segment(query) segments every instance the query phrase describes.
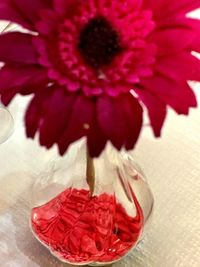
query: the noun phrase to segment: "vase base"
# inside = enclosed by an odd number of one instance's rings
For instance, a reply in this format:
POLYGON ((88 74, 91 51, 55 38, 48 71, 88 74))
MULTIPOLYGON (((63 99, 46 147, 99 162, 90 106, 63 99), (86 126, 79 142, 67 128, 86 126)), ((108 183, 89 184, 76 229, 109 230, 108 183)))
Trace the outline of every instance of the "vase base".
POLYGON ((143 218, 142 211, 138 203, 135 203, 137 209, 137 213, 135 218, 129 216, 121 204, 117 203, 116 198, 112 195, 104 193, 98 196, 91 197, 88 190, 69 188, 60 194, 52 200, 44 205, 37 207, 32 210, 32 216, 31 225, 34 235, 58 258, 63 261, 71 264, 82 265, 88 264, 91 266, 102 266, 109 265, 119 260, 125 255, 135 246, 139 239, 143 226, 143 218))

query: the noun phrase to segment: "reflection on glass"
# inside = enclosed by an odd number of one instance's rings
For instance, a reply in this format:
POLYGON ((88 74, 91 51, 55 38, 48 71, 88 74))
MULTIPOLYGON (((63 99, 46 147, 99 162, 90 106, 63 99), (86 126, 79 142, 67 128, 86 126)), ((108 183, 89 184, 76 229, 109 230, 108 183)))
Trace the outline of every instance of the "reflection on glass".
POLYGON ((0 105, 0 144, 1 144, 7 140, 11 135, 13 133, 14 127, 14 123, 13 118, 9 111, 4 107, 0 105))
MULTIPOLYGON (((0 144, 4 143, 11 135, 13 133, 14 127, 14 123, 13 118, 9 111, 3 106, 2 106, 0 102, 0 144)), ((14 24, 12 23, 7 23, 1 30, 0 28, 1 34, 2 34, 6 32, 11 30, 14 24)), ((3 64, 0 64, 0 68, 1 66, 3 64)))

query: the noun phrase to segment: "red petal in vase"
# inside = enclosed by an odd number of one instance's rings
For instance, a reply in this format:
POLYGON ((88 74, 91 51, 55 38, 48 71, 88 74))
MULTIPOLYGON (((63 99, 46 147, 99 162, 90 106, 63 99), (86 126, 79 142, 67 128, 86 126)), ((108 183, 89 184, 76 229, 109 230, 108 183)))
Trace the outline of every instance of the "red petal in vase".
POLYGON ((143 212, 133 192, 134 203, 136 208, 136 216, 131 218, 121 204, 117 203, 115 196, 105 193, 91 198, 89 190, 79 190, 74 188, 70 188, 65 191, 43 206, 37 207, 32 210, 32 228, 34 233, 39 240, 51 249, 52 253, 64 261, 74 263, 105 262, 113 262, 124 256, 138 241, 141 235, 144 224, 143 212))

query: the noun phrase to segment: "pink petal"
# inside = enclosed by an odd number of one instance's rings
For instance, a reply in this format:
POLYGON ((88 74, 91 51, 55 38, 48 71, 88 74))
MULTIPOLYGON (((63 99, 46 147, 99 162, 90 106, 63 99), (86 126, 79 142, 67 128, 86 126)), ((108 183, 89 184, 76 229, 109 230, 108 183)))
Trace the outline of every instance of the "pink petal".
POLYGON ((199 53, 200 53, 200 19, 196 20, 198 19, 189 19, 188 22, 189 24, 193 29, 196 34, 196 36, 192 44, 191 45, 191 50, 195 51, 199 53))
POLYGON ((32 36, 28 34, 16 32, 10 32, 12 33, 8 33, 1 35, 0 36, 0 61, 2 61, 8 63, 14 63, 33 64, 37 64, 37 54, 35 49, 32 43, 32 36))
POLYGON ((149 117, 155 136, 158 137, 161 135, 161 130, 166 117, 167 112, 166 105, 165 103, 155 96, 147 91, 138 89, 135 89, 135 90, 139 97, 147 108, 149 117))
POLYGON ((174 17, 167 17, 159 22, 159 24, 157 24, 157 28, 159 32, 160 31, 164 29, 167 29, 180 28, 192 31, 194 35, 194 38, 191 44, 189 51, 191 50, 195 51, 200 52, 200 20, 198 19, 194 19, 183 16, 176 16, 174 17))
POLYGON ((44 70, 43 72, 43 69, 35 67, 27 67, 13 68, 9 66, 4 66, 0 71, 0 91, 1 99, 4 104, 4 105, 8 105, 17 93, 26 94, 24 95, 30 94, 37 90, 42 86, 44 87, 44 83, 46 83, 45 78, 46 80, 46 74, 44 70))
MULTIPOLYGON (((53 10, 47 9, 40 11, 40 15, 42 18, 43 19, 35 23, 36 30, 42 35, 46 35, 48 38, 50 33, 51 34, 57 27, 59 22, 59 18, 57 13, 52 9, 53 10)), ((37 36, 36 39, 37 41, 37 36)))
POLYGON ((1 69, 0 72, 0 93, 6 91, 6 89, 10 87, 23 86, 26 82, 32 78, 32 81, 30 82, 34 83, 36 78, 39 76, 45 78, 45 73, 42 68, 35 66, 27 66, 15 67, 7 66, 7 65, 1 69))
POLYGON ((189 30, 193 29, 192 23, 193 24, 195 20, 196 21, 195 23, 199 20, 188 18, 190 17, 183 16, 179 16, 175 15, 172 17, 166 17, 157 23, 157 29, 165 29, 176 28, 191 29, 189 30))
POLYGON ((10 87, 12 88, 8 88, 6 92, 2 94, 1 95, 1 102, 6 106, 10 104, 10 103, 17 93, 19 93, 20 89, 19 87, 10 87))
POLYGON ((200 53, 200 35, 198 36, 197 36, 191 45, 191 48, 192 50, 197 52, 200 53))
POLYGON ((34 30, 34 28, 30 21, 20 13, 18 9, 14 6, 12 0, 1 0, 0 7, 0 19, 3 20, 7 20, 21 25, 26 28, 30 30, 34 30))
POLYGON ((101 128, 105 135, 113 144, 118 150, 120 150, 125 142, 125 125, 123 115, 120 111, 120 106, 117 106, 116 103, 115 98, 112 98, 108 96, 101 96, 100 98, 99 96, 97 103, 98 121, 101 128))
POLYGON ((69 1, 63 0, 53 0, 54 4, 54 8, 58 14, 63 15, 61 16, 66 15, 64 16, 70 15, 72 14, 74 9, 79 5, 79 0, 67 0, 69 1))
POLYGON ((153 10, 155 18, 158 19, 162 20, 165 16, 171 16, 175 14, 185 14, 200 7, 200 3, 199 0, 183 0, 179 1, 169 0, 161 0, 157 1, 153 0, 144 0, 143 3, 145 8, 153 10))
POLYGON ((30 21, 32 25, 40 18, 40 12, 42 9, 51 8, 52 0, 16 0, 12 0, 13 2, 13 6, 15 6, 15 9, 18 10, 21 15, 29 21, 30 21))
POLYGON ((135 145, 139 137, 141 130, 143 122, 143 110, 137 99, 131 94, 127 94, 122 95, 118 98, 119 100, 119 108, 124 116, 124 119, 126 127, 126 137, 125 148, 129 150, 134 148, 135 145))
POLYGON ((28 95, 36 92, 42 90, 46 90, 48 88, 47 85, 52 82, 48 80, 47 73, 45 69, 38 71, 38 73, 37 74, 33 74, 31 78, 26 81, 21 87, 20 94, 23 95, 28 95))
POLYGON ((161 56, 174 54, 187 48, 191 45, 194 40, 196 36, 194 32, 193 31, 189 29, 179 28, 168 28, 170 29, 159 30, 154 32, 150 37, 150 41, 155 42, 157 46, 158 50, 158 56, 161 56))
POLYGON ((123 94, 118 97, 112 98, 104 96, 99 99, 97 104, 98 112, 98 118, 99 124, 106 137, 112 142, 115 147, 120 150, 124 144, 127 149, 132 149, 134 146, 139 136, 142 125, 142 109, 140 105, 136 99, 130 94, 123 94))
POLYGON ((183 114, 187 115, 190 107, 196 107, 197 105, 196 99, 194 94, 190 87, 185 83, 187 82, 178 82, 158 74, 151 78, 144 79, 141 83, 144 87, 144 90, 148 90, 159 97, 162 101, 169 105, 179 114, 183 114))
POLYGON ((64 132, 63 132, 62 136, 58 142, 59 150, 61 155, 63 155, 66 151, 70 144, 75 141, 78 140, 84 136, 87 136, 92 126, 93 119, 94 113, 94 103, 92 99, 79 95, 77 98, 73 108, 71 111, 71 116, 64 132))
POLYGON ((166 3, 167 2, 163 0, 166 4, 166 10, 163 10, 167 13, 168 11, 168 14, 176 13, 187 13, 194 10, 198 8, 200 8, 200 4, 199 0, 187 0, 175 1, 171 0, 166 3))
POLYGON ((107 142, 107 138, 104 133, 100 127, 99 123, 97 119, 97 115, 96 110, 94 116, 94 117, 91 130, 90 130, 88 134, 87 143, 90 155, 92 156, 90 157, 98 157, 101 153, 105 147, 107 142))
POLYGON ((43 94, 36 94, 38 95, 34 96, 27 109, 25 117, 26 133, 27 137, 32 138, 34 138, 36 133, 38 130, 40 123, 42 119, 42 105, 45 98, 45 95, 43 94))
POLYGON ((48 100, 48 104, 44 111, 43 119, 42 123, 40 127, 40 144, 49 148, 55 143, 56 143, 61 135, 68 124, 71 113, 75 100, 76 96, 67 94, 65 89, 63 88, 55 88, 55 89, 50 96, 49 94, 48 100))
POLYGON ((200 60, 198 59, 188 52, 182 52, 182 53, 174 55, 172 56, 174 57, 164 57, 160 59, 157 60, 156 67, 155 67, 158 72, 164 74, 164 76, 167 76, 177 81, 184 81, 189 80, 200 81, 200 60))
POLYGON ((39 131, 40 128, 44 120, 45 113, 46 111, 46 107, 48 107, 49 103, 48 101, 49 97, 52 93, 53 88, 43 88, 43 90, 38 90, 35 94, 35 95, 32 99, 27 109, 25 116, 26 133, 28 138, 34 138, 37 131, 39 131))

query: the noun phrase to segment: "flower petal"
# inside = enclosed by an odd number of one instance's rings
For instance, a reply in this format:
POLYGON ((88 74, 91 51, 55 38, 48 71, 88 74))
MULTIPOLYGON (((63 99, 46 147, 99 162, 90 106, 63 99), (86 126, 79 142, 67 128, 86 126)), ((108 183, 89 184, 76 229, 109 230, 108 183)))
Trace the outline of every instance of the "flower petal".
POLYGON ((61 136, 64 130, 68 124, 71 113, 75 100, 76 96, 67 94, 65 88, 55 88, 51 95, 50 94, 47 101, 47 105, 44 109, 43 121, 42 122, 40 126, 40 144, 49 148, 55 143, 56 143, 61 136))
MULTIPOLYGON (((175 16, 173 17, 167 17, 158 23, 157 24, 157 30, 158 32, 164 30, 169 29, 167 30, 174 29, 185 29, 185 30, 193 32, 194 37, 190 46, 189 47, 188 51, 192 51, 191 50, 195 51, 200 52, 200 20, 198 19, 194 19, 183 16, 175 16)), ((177 40, 178 42, 178 37, 177 40)))
POLYGON ((188 115, 190 106, 191 107, 196 107, 197 105, 196 98, 193 92, 186 82, 179 82, 166 77, 158 74, 153 77, 145 79, 140 83, 144 86, 144 90, 148 90, 159 97, 162 101, 169 105, 179 114, 181 114, 188 115))
POLYGON ((107 142, 107 139, 105 135, 100 127, 100 126, 97 119, 97 115, 95 113, 94 117, 91 130, 90 130, 88 134, 87 143, 89 151, 90 156, 93 157, 99 157, 99 156, 105 147, 107 142))
POLYGON ((197 52, 200 53, 200 35, 198 36, 197 36, 191 45, 191 48, 192 50, 197 52))
POLYGON ((25 83, 31 79, 33 80, 31 81, 34 85, 35 79, 39 76, 42 80, 42 78, 45 79, 46 75, 45 76, 46 72, 41 68, 36 66, 30 66, 12 67, 8 65, 7 67, 7 65, 0 69, 0 93, 5 91, 10 87, 14 87, 18 86, 22 87, 25 83))
POLYGON ((142 124, 142 109, 137 100, 130 94, 123 94, 118 97, 114 98, 104 96, 99 99, 97 104, 98 112, 98 118, 99 124, 102 130, 107 137, 119 151, 124 144, 127 149, 132 149, 134 146, 139 136, 142 124))
POLYGON ((28 19, 22 16, 22 15, 17 8, 13 5, 13 1, 11 0, 1 0, 0 5, 0 19, 3 20, 7 20, 21 25, 26 28, 30 30, 32 30, 34 29, 32 24, 27 20, 28 19))
POLYGON ((10 87, 12 88, 8 88, 8 89, 5 93, 1 94, 1 102, 6 106, 10 104, 10 103, 17 93, 19 93, 20 88, 18 87, 10 87))
POLYGON ((128 150, 133 149, 139 137, 141 130, 143 122, 143 110, 137 99, 130 93, 129 94, 125 94, 119 97, 120 103, 119 108, 124 116, 124 120, 126 127, 126 137, 125 148, 128 150))
POLYGON ((135 91, 146 107, 147 108, 149 117, 154 133, 155 136, 158 137, 161 135, 161 130, 167 114, 166 104, 158 98, 152 94, 147 91, 138 89, 135 89, 135 91))
POLYGON ((44 87, 47 82, 46 77, 46 72, 41 68, 34 67, 30 66, 26 67, 22 67, 16 68, 17 67, 4 66, 0 71, 0 91, 1 99, 4 105, 8 105, 17 93, 20 93, 24 95, 30 94, 42 87, 44 87))
POLYGON ((59 151, 62 156, 66 151, 71 143, 78 140, 83 137, 88 135, 89 132, 92 126, 95 104, 93 100, 89 98, 85 97, 81 95, 78 95, 76 101, 72 110, 71 111, 71 116, 67 125, 66 123, 66 128, 58 142, 59 151))
POLYGON ((42 9, 51 8, 52 0, 16 0, 12 0, 13 4, 14 7, 15 5, 15 9, 19 10, 19 12, 23 17, 27 19, 33 27, 34 29, 34 24, 40 17, 40 12, 42 9))
POLYGON ((200 8, 200 4, 199 0, 183 0, 179 1, 167 0, 169 1, 161 0, 166 3, 165 4, 166 9, 164 9, 164 12, 169 14, 178 13, 185 13, 185 14, 198 8, 200 8))
POLYGON ((112 143, 118 150, 120 150, 125 142, 125 135, 124 131, 125 127, 123 118, 120 112, 120 106, 117 107, 116 104, 115 98, 112 98, 108 96, 103 96, 99 98, 97 102, 98 121, 101 128, 105 135, 112 143))
POLYGON ((196 20, 198 19, 188 19, 188 24, 189 22, 190 28, 191 26, 196 34, 196 36, 192 44, 191 45, 191 50, 195 51, 199 53, 200 53, 200 19, 196 20))
POLYGON ((155 68, 157 71, 171 78, 177 81, 185 81, 187 80, 200 81, 200 60, 198 59, 190 53, 186 52, 182 52, 177 54, 172 57, 164 57, 160 59, 158 59, 155 68))
POLYGON ((159 30, 154 32, 149 38, 151 42, 155 42, 158 48, 157 55, 160 56, 175 54, 178 52, 183 50, 187 48, 192 44, 196 37, 195 33, 191 30, 190 29, 178 28, 171 28, 173 29, 168 28, 170 29, 159 30))
POLYGON ((73 11, 77 6, 78 4, 79 6, 79 0, 67 0, 69 1, 63 0, 53 0, 54 4, 54 8, 59 15, 71 15, 73 11))
POLYGON ((14 63, 33 64, 37 64, 37 54, 35 49, 32 43, 32 36, 29 34, 22 33, 16 32, 10 32, 12 33, 8 33, 1 35, 0 36, 0 61, 2 61, 8 63, 14 63))
POLYGON ((169 0, 168 1, 164 0, 154 1, 156 0, 143 0, 144 8, 151 9, 153 10, 155 18, 159 19, 163 19, 166 16, 171 16, 175 14, 185 14, 200 7, 200 3, 199 0, 183 0, 179 1, 169 0))
POLYGON ((40 126, 43 116, 43 110, 44 112, 43 106, 45 105, 45 101, 47 97, 47 93, 43 90, 43 91, 41 90, 33 97, 27 109, 25 117, 26 133, 27 137, 32 138, 34 138, 36 133, 38 130, 40 126))

